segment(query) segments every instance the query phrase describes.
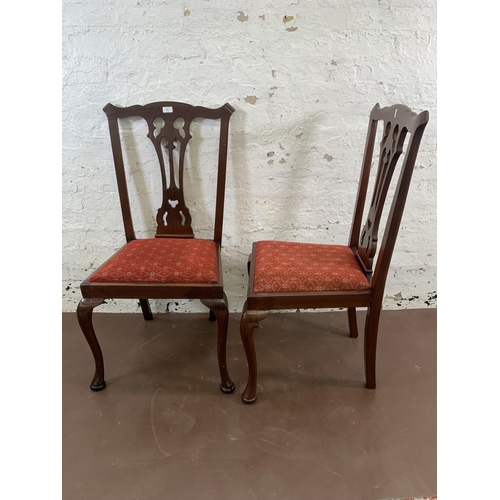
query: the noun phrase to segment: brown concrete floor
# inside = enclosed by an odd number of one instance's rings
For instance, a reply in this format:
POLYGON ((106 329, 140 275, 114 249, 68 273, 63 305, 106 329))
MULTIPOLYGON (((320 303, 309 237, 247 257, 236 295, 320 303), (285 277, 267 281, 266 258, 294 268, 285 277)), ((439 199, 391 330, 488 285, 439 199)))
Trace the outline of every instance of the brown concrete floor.
MULTIPOLYGON (((78 326, 75 314, 63 314, 63 496, 64 500, 203 499, 259 500, 274 499, 379 499, 408 496, 436 495, 436 310, 383 311, 381 319, 378 351, 377 390, 364 389, 362 333, 357 340, 347 336, 347 312, 272 314, 256 330, 256 344, 259 366, 259 399, 255 405, 244 405, 239 397, 246 383, 246 362, 238 334, 239 314, 230 314, 228 353, 228 366, 237 391, 227 396, 219 390, 215 345, 216 324, 208 321, 208 314, 163 314, 146 323, 140 314, 94 314, 94 324, 104 353, 107 388, 95 394, 88 387, 94 371, 91 353, 78 326)), ((361 329, 365 313, 360 311, 358 321, 361 329)))

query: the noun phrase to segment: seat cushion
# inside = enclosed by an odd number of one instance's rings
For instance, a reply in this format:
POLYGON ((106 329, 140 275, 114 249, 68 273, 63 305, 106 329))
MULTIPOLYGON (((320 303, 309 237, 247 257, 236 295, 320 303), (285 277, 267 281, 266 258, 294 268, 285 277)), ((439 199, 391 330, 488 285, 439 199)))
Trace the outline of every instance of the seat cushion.
POLYGON ((370 288, 370 284, 364 274, 350 248, 346 246, 272 241, 258 241, 256 247, 253 293, 306 292, 333 291, 366 290, 370 288))
POLYGON ((90 276, 89 281, 93 282, 148 283, 176 283, 209 284, 218 282, 217 250, 215 242, 210 240, 166 238, 133 240, 121 249, 95 272, 90 276))

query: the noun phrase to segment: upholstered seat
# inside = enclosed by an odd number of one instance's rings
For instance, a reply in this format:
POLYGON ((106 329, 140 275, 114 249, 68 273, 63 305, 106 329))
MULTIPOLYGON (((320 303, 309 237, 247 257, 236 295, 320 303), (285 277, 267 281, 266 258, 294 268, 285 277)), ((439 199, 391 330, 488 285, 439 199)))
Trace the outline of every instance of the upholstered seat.
POLYGON ((218 282, 218 269, 216 244, 213 240, 191 239, 156 238, 134 240, 126 245, 89 277, 90 282, 108 283, 112 282, 129 283, 174 283, 209 284, 218 282))
POLYGON ((258 241, 256 245, 255 269, 253 291, 257 293, 298 292, 366 290, 371 286, 351 250, 348 246, 274 241, 258 241))

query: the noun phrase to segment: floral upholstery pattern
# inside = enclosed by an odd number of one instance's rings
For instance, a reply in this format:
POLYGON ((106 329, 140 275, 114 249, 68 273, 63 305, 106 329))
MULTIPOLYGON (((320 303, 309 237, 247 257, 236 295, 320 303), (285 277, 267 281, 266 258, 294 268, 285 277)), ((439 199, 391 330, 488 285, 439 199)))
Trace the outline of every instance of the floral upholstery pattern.
POLYGON ((218 282, 218 272, 216 246, 215 241, 198 239, 156 238, 133 240, 120 250, 95 272, 90 276, 89 281, 93 282, 148 283, 172 283, 209 284, 218 282))
POLYGON ((369 283, 350 248, 346 246, 338 245, 317 244, 273 241, 258 241, 256 245, 255 267, 253 293, 302 292, 365 290, 371 288, 369 283))

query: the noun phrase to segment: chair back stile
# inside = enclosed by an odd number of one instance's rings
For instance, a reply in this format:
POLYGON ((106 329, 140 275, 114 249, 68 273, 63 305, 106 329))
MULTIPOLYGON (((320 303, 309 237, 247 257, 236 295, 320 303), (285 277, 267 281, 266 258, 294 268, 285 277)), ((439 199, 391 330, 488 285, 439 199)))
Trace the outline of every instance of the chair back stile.
POLYGON ((109 103, 104 109, 107 115, 114 163, 118 187, 119 196, 124 228, 127 243, 136 239, 131 212, 129 196, 124 167, 123 155, 121 145, 118 123, 117 119, 111 108, 115 108, 109 103))
POLYGON ((230 106, 230 112, 227 117, 223 117, 221 121, 219 146, 218 169, 217 182, 216 205, 214 232, 214 240, 220 244, 222 239, 223 221, 225 194, 226 174, 227 160, 228 140, 229 118, 234 110, 228 103, 226 106, 230 106))
MULTIPOLYGON (((366 139, 365 149, 363 159, 357 195, 355 203, 355 210, 353 216, 349 241, 349 245, 352 250, 356 252, 359 244, 359 239, 364 208, 366 200, 370 176, 371 165, 378 122, 372 118, 372 114, 370 114, 368 132, 366 139)), ((360 264, 364 267, 363 263, 360 260, 360 264)), ((366 273, 369 270, 364 269, 366 273)))

